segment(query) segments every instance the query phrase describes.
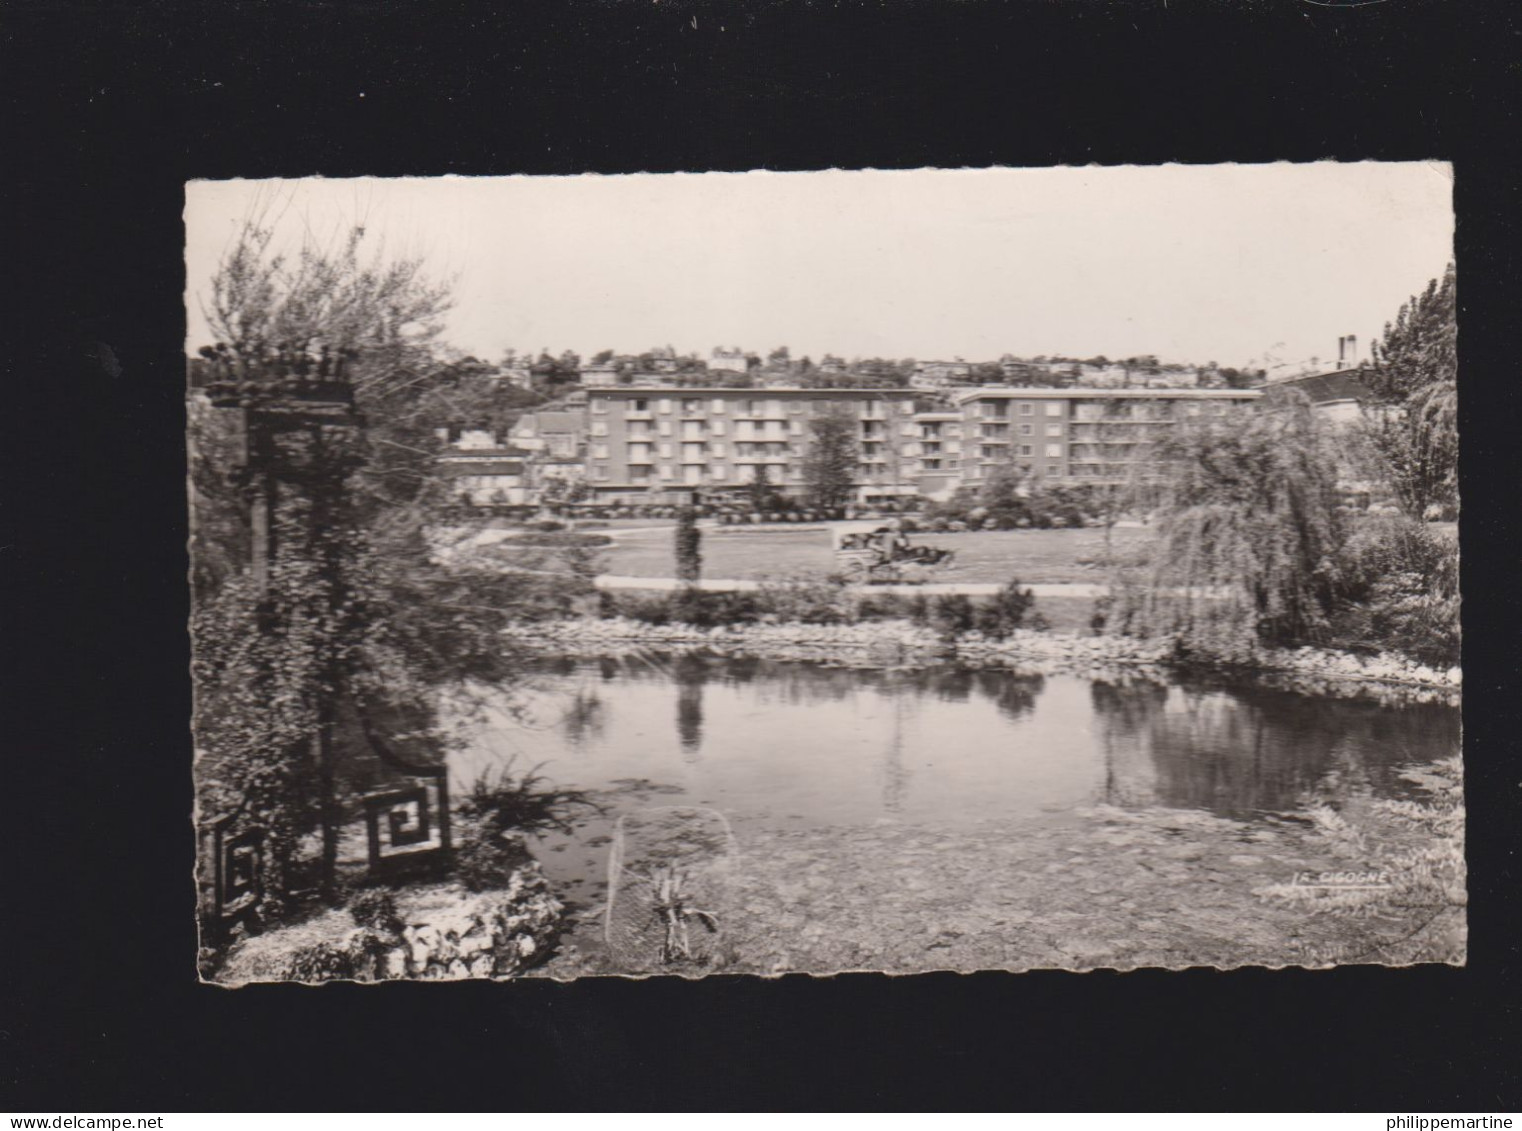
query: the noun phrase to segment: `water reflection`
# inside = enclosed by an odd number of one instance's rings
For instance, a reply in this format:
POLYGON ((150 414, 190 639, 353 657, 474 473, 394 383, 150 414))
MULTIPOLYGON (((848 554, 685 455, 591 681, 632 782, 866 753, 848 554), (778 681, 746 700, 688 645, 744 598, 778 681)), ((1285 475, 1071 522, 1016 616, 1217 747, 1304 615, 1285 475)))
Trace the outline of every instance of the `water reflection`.
POLYGON ((1148 679, 1120 683, 1095 681, 1090 695, 1105 750, 1107 799, 1117 804, 1158 804, 1170 807, 1202 809, 1234 818, 1293 808, 1312 793, 1333 801, 1354 792, 1398 796, 1406 791, 1398 775, 1400 766, 1450 754, 1457 742, 1457 711, 1446 706, 1416 705, 1395 709, 1368 702, 1315 698, 1275 689, 1190 682, 1172 686, 1148 679))
POLYGON ((677 685, 676 726, 679 743, 684 753, 684 761, 691 763, 697 762, 701 756, 703 721, 703 690, 708 664, 696 655, 685 655, 678 658, 673 665, 673 676, 677 685))
POLYGON ((1309 792, 1334 802, 1356 792, 1398 797, 1406 792, 1397 767, 1448 755, 1458 740, 1458 711, 1438 705, 1394 707, 1195 679, 1168 682, 1139 676, 1101 680, 954 668, 888 671, 690 655, 648 655, 622 660, 556 662, 538 672, 543 717, 555 724, 530 729, 498 711, 478 742, 455 758, 456 777, 471 777, 504 750, 519 751, 558 784, 595 789, 629 778, 660 783, 695 803, 714 805, 741 821, 843 824, 893 819, 950 827, 1068 811, 1099 802, 1193 808, 1239 817, 1295 808, 1309 792))

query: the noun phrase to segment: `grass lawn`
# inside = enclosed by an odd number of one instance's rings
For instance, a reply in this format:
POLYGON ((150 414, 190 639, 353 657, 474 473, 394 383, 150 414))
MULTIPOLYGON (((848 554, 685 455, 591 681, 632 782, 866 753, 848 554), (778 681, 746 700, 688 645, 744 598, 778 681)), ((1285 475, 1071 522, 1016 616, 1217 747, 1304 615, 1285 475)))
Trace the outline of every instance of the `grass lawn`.
MULTIPOLYGON (((1106 538, 1102 530, 1029 530, 951 534, 918 533, 911 535, 912 544, 942 547, 956 551, 956 567, 944 576, 947 581, 1003 583, 1015 577, 1026 583, 1096 582, 1102 580, 1101 562, 1106 538)), ((829 532, 821 529, 803 530, 785 528, 705 529, 702 540, 703 574, 707 578, 751 579, 805 571, 828 572, 833 569, 829 532)), ((606 553, 605 572, 624 576, 669 577, 674 573, 670 526, 663 530, 651 528, 627 534, 606 553)), ((1146 535, 1146 530, 1126 527, 1113 529, 1111 536, 1117 549, 1146 535)))

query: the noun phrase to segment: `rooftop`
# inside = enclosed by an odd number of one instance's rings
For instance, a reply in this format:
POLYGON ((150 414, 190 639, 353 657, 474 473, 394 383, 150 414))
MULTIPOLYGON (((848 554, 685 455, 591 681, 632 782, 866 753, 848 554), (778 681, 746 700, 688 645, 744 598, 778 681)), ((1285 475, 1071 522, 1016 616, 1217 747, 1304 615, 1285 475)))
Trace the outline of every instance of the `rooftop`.
POLYGON ((770 385, 762 387, 706 386, 663 385, 638 387, 625 386, 593 387, 587 390, 589 396, 630 396, 644 398, 654 395, 677 397, 695 397, 721 395, 738 398, 775 399, 776 394, 830 398, 842 395, 880 396, 906 398, 912 397, 916 391, 904 388, 890 388, 886 389, 859 387, 831 388, 770 385))
POLYGON ((1090 399, 1094 400, 1127 399, 1251 400, 1261 397, 1263 391, 1256 389, 1135 388, 1112 389, 1087 387, 1065 388, 990 386, 981 386, 967 389, 954 395, 958 403, 981 398, 1024 399, 1090 399))

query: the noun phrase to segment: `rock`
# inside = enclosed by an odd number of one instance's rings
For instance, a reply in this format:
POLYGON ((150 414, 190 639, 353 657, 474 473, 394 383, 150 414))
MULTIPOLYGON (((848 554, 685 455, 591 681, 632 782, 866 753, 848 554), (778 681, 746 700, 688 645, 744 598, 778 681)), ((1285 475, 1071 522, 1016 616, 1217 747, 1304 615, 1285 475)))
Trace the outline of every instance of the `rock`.
POLYGON ((408 925, 392 936, 365 929, 355 930, 347 911, 326 911, 301 923, 271 930, 240 943, 231 950, 216 980, 228 983, 288 980, 293 960, 316 945, 327 947, 350 972, 324 974, 328 978, 351 977, 357 980, 448 979, 514 976, 546 954, 561 928, 564 906, 554 897, 536 861, 517 868, 504 888, 473 893, 454 883, 413 885, 395 891, 398 913, 408 925))

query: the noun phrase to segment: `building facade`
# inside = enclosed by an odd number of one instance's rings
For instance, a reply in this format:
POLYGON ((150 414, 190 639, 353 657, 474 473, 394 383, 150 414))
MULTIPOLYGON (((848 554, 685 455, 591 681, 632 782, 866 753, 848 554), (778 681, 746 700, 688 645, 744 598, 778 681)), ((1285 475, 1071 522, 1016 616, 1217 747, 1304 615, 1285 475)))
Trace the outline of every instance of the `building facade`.
POLYGON ((770 388, 765 390, 668 386, 638 390, 624 387, 588 390, 587 433, 587 481, 595 500, 621 502, 673 501, 688 498, 695 489, 712 498, 737 494, 762 473, 782 494, 806 495, 805 467, 812 435, 811 421, 836 413, 851 418, 859 451, 857 500, 868 503, 916 493, 920 461, 921 426, 914 420, 914 394, 901 390, 770 388))
POLYGON ((962 419, 961 485, 976 486, 1001 467, 1012 467, 1052 480, 1079 483, 1110 483, 1124 481, 1152 442, 1182 419, 1223 415, 1257 401, 1262 395, 1258 390, 1024 388, 984 387, 963 392, 954 398, 962 419))

